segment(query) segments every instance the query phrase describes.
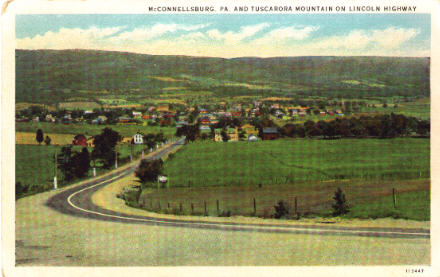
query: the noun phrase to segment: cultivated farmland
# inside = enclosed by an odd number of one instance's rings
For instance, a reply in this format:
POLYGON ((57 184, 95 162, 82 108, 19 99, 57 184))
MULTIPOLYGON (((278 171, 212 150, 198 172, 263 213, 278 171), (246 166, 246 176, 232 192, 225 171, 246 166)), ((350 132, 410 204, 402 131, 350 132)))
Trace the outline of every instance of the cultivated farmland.
POLYGON ((398 138, 385 140, 377 139, 308 140, 303 139, 251 142, 218 143, 210 142, 190 143, 171 160, 166 164, 165 173, 171 177, 171 186, 182 187, 213 186, 268 185, 294 183, 308 181, 346 180, 355 179, 376 181, 381 180, 405 180, 430 177, 429 139, 419 139, 398 138))
POLYGON ((251 142, 222 143, 202 142, 187 145, 165 164, 165 172, 168 176, 170 189, 145 189, 139 201, 144 208, 156 211, 191 214, 205 214, 205 207, 209 215, 220 215, 235 214, 268 217, 272 215, 274 205, 280 200, 285 200, 293 207, 296 196, 298 211, 301 215, 316 214, 327 216, 331 214, 332 197, 337 187, 342 187, 353 210, 346 216, 363 218, 394 217, 422 220, 429 220, 429 191, 430 187, 429 146, 429 139, 415 139, 400 138, 387 140, 373 139, 311 140, 305 139, 251 142), (392 192, 393 187, 397 191, 398 203, 397 209, 393 209, 392 192))

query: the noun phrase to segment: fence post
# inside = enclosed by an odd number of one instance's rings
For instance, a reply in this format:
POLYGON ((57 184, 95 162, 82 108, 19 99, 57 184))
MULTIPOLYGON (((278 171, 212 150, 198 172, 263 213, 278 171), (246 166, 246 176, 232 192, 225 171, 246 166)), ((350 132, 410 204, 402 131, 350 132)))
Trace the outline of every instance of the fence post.
POLYGON ((393 205, 395 209, 397 205, 396 192, 396 191, 394 187, 392 190, 393 201, 393 205))
POLYGON ((217 214, 220 214, 219 204, 219 200, 216 200, 217 212, 217 214))
POLYGON ((161 210, 161 206, 160 201, 159 199, 158 205, 159 211, 161 210))
POLYGON ((297 201, 297 196, 295 196, 294 203, 294 207, 295 215, 298 215, 298 211, 297 206, 298 202, 297 201))
POLYGON ((170 203, 169 202, 167 203, 168 209, 170 209, 170 203))
POLYGON ((183 211, 182 204, 183 203, 179 203, 179 208, 181 213, 183 211))
POLYGON ((256 200, 257 199, 253 198, 253 204, 254 212, 254 216, 256 216, 256 200))
POLYGON ((194 205, 195 204, 191 203, 191 212, 193 215, 194 211, 194 205))
POLYGON ((207 205, 205 200, 204 202, 204 213, 206 217, 207 215, 207 205))

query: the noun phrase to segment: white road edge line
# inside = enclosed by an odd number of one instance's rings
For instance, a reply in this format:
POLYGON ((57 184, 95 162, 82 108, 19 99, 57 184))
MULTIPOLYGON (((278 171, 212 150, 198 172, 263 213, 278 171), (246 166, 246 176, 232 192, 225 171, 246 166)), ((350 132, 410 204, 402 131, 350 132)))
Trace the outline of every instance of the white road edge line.
POLYGON ((330 233, 335 232, 356 234, 363 233, 392 234, 401 235, 408 235, 425 236, 428 234, 422 233, 399 232, 379 231, 369 231, 341 230, 334 230, 314 228, 314 229, 309 228, 287 227, 263 226, 238 225, 233 225, 218 223, 198 223, 179 221, 181 222, 171 222, 167 221, 137 218, 120 216, 102 213, 85 209, 80 207, 76 206, 71 200, 75 195, 82 192, 93 188, 100 185, 105 182, 111 181, 120 177, 120 174, 108 180, 102 181, 92 186, 84 188, 71 194, 67 199, 68 204, 74 208, 80 210, 84 212, 98 215, 113 218, 124 219, 145 222, 159 223, 172 225, 175 224, 192 225, 196 224, 199 226, 205 226, 209 227, 214 226, 219 227, 223 227, 227 229, 237 228, 254 229, 265 229, 269 230, 273 229, 282 230, 305 231, 309 231, 311 233, 325 232, 330 233))

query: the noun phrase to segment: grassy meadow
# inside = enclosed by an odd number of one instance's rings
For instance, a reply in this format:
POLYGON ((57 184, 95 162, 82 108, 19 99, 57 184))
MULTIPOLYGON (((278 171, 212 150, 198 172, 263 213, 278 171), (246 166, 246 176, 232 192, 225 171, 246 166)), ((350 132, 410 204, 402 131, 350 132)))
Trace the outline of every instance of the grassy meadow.
POLYGON ((168 213, 205 214, 205 201, 208 215, 224 215, 229 213, 239 215, 254 215, 262 217, 270 217, 274 211, 274 206, 280 200, 286 200, 292 208, 297 197, 297 212, 304 216, 311 215, 331 216, 334 191, 341 186, 352 209, 346 217, 368 218, 391 217, 421 220, 429 220, 430 160, 428 139, 396 138, 398 139, 365 139, 313 140, 305 139, 224 143, 204 142, 190 143, 179 151, 165 163, 165 173, 169 178, 169 189, 144 189, 139 201, 140 205, 146 209, 168 213), (398 193, 398 206, 394 210, 392 198, 393 187, 398 193))
POLYGON ((165 172, 171 179, 171 186, 179 187, 261 185, 283 184, 310 181, 347 180, 354 179, 377 181, 382 180, 405 180, 430 177, 430 140, 423 139, 395 138, 397 139, 352 139, 330 140, 288 139, 272 141, 219 143, 205 142, 190 143, 176 154, 174 158, 166 163, 165 172))

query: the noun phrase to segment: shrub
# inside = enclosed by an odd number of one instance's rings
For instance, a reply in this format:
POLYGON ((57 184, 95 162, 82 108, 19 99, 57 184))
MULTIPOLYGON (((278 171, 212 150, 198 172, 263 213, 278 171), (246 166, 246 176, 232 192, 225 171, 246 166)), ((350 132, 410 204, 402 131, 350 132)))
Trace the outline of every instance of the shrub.
POLYGON ((222 217, 230 217, 232 214, 233 213, 229 210, 224 210, 217 216, 222 217))
POLYGON ((275 211, 274 218, 280 219, 281 218, 290 218, 292 215, 291 208, 289 204, 285 201, 283 200, 279 200, 277 204, 277 205, 274 206, 275 211))
POLYGON ((337 191, 335 193, 333 198, 335 202, 332 206, 333 210, 333 216, 338 216, 346 214, 349 212, 349 208, 345 195, 342 191, 341 188, 338 187, 337 191))

